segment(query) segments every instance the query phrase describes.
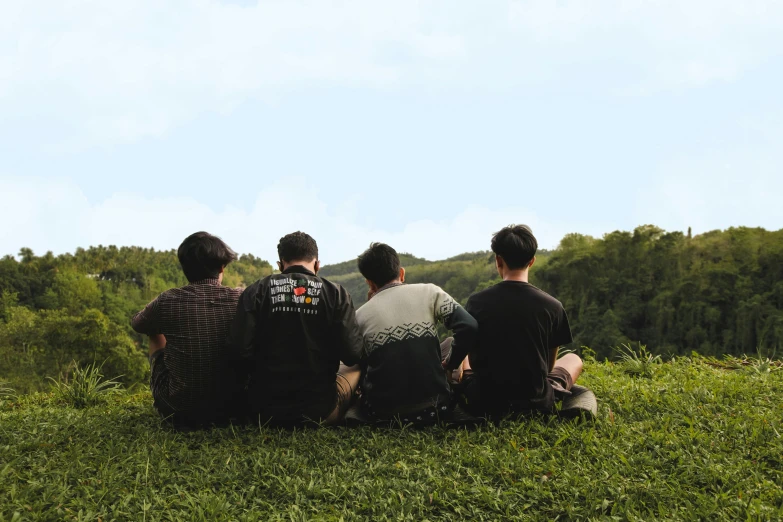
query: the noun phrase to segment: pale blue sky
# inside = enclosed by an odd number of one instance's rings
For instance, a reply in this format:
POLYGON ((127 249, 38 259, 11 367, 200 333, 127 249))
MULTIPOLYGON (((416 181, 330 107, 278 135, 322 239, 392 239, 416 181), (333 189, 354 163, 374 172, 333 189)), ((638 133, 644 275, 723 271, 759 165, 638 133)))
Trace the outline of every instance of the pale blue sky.
POLYGON ((431 259, 487 248, 491 232, 510 222, 530 223, 544 247, 554 247, 566 232, 597 235, 650 222, 670 230, 703 231, 737 225, 783 228, 783 4, 776 2, 513 1, 509 2, 195 2, 5 2, 0 5, 0 205, 0 254, 14 254, 23 246, 60 253, 95 243, 173 248, 190 232, 203 228, 224 237, 235 249, 273 259, 278 237, 299 228, 315 235, 326 263, 352 258, 375 239, 431 259))

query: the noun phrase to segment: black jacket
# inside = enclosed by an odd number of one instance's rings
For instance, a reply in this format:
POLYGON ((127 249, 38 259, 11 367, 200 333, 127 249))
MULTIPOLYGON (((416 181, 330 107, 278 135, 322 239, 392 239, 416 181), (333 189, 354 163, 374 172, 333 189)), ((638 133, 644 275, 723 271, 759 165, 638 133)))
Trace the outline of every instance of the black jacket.
POLYGON ((230 331, 231 350, 236 360, 249 373, 248 404, 251 412, 277 423, 297 422, 303 419, 322 419, 329 415, 336 403, 335 377, 340 361, 348 365, 358 364, 361 355, 362 341, 355 317, 355 310, 348 292, 341 286, 319 277, 301 266, 291 266, 282 273, 266 277, 249 286, 240 297, 237 312, 230 331))

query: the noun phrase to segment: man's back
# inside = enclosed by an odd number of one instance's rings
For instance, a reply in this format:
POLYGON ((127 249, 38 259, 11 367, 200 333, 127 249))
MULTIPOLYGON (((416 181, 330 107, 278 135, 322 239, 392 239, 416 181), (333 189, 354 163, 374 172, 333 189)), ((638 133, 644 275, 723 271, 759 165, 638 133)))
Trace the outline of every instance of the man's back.
POLYGON ((319 277, 302 266, 291 266, 282 273, 266 277, 247 288, 241 297, 239 309, 232 331, 232 341, 240 358, 246 361, 250 377, 248 396, 251 411, 281 423, 294 422, 304 418, 325 419, 335 406, 335 376, 341 360, 347 364, 356 364, 359 359, 361 343, 356 326, 353 306, 349 295, 342 287, 319 277))
POLYGON ((572 341, 566 314, 560 302, 529 283, 517 281, 504 281, 470 297, 466 309, 479 323, 479 342, 475 351, 470 353, 470 364, 480 382, 482 401, 485 407, 490 405, 499 408, 551 410, 554 402, 552 387, 546 377, 552 365, 552 349, 572 341))
POLYGON ((167 369, 165 379, 155 379, 157 374, 153 366, 152 392, 156 400, 164 401, 173 411, 208 416, 225 409, 235 393, 237 387, 226 357, 226 338, 242 290, 222 286, 217 278, 193 282, 183 287, 169 290, 163 293, 132 319, 132 326, 138 332, 150 335, 163 334, 166 338, 166 348, 158 357, 167 369))
POLYGON ((429 284, 395 284, 381 289, 357 311, 357 318, 364 341, 365 370, 362 385, 362 398, 366 408, 381 417, 435 407, 444 408, 448 405, 450 394, 449 388, 441 362, 441 352, 436 327, 439 321, 452 328, 456 308, 464 315, 464 310, 439 287, 429 284))

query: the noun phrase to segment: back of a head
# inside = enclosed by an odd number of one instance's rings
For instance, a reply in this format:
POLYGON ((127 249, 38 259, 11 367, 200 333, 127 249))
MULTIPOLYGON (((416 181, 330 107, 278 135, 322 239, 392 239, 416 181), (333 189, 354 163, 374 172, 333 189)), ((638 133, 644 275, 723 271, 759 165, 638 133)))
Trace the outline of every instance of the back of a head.
POLYGON ((318 249, 316 241, 309 235, 301 231, 297 231, 286 235, 280 239, 277 247, 278 251, 279 260, 287 263, 295 261, 302 261, 309 262, 318 259, 318 249))
POLYGON ((364 278, 371 281, 380 287, 399 277, 400 266, 400 262, 398 254, 391 246, 381 243, 371 243, 371 246, 358 257, 357 262, 358 268, 364 278))
POLYGON ((503 258, 506 265, 513 270, 525 268, 535 256, 538 246, 537 241, 533 234, 531 229, 526 225, 509 225, 493 235, 491 246, 493 252, 503 258))
POLYGON ((193 282, 205 279, 218 277, 222 268, 237 259, 237 254, 217 236, 201 231, 188 236, 179 247, 177 253, 179 261, 188 281, 193 282))

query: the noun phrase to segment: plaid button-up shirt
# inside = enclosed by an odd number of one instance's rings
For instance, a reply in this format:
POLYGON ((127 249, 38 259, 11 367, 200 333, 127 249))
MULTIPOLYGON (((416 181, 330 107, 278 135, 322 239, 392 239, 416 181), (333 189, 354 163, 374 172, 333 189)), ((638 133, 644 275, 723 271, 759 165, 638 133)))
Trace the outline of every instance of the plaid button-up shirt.
POLYGON ((228 397, 234 394, 236 386, 226 348, 229 327, 237 309, 237 303, 242 290, 222 286, 217 279, 206 279, 164 292, 133 317, 131 323, 134 330, 145 335, 163 334, 168 342, 162 356, 153 356, 151 388, 156 402, 161 401, 175 412, 203 413, 208 414, 210 410, 223 410, 228 397))

